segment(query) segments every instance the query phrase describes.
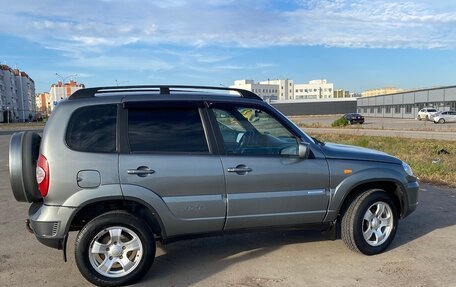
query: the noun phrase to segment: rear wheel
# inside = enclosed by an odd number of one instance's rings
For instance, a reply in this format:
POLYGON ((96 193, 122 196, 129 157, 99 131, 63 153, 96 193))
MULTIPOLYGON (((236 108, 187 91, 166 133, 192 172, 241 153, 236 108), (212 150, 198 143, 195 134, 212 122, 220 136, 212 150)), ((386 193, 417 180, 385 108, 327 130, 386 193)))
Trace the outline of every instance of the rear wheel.
POLYGON ((341 236, 346 245, 353 250, 368 255, 374 255, 383 252, 390 244, 394 238, 397 229, 398 221, 398 215, 397 206, 392 197, 382 190, 378 189, 372 189, 360 195, 352 201, 347 211, 343 216, 341 226, 341 236))
POLYGON ((152 232, 146 223, 140 219, 124 211, 116 211, 107 213, 97 217, 88 223, 78 234, 75 244, 75 257, 77 265, 81 273, 87 280, 96 285, 101 286, 116 286, 130 284, 146 274, 152 263, 155 256, 155 240, 152 232))

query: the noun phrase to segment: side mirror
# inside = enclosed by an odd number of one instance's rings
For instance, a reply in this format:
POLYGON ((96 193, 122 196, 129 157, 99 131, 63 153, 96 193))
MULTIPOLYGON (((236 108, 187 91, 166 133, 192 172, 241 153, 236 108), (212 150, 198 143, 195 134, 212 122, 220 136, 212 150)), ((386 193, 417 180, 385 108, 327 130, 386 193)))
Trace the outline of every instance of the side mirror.
POLYGON ((309 148, 309 144, 305 143, 299 143, 298 150, 298 154, 299 158, 303 159, 307 159, 309 155, 310 150, 309 148))

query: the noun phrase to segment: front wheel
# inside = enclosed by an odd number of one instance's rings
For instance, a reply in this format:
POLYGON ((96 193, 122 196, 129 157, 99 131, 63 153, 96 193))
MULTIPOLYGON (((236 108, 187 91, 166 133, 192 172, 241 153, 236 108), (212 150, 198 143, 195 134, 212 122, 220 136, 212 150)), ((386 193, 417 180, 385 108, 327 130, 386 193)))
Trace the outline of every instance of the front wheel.
POLYGON ((441 124, 444 124, 445 122, 446 121, 442 118, 437 121, 441 124))
POLYGON ((341 231, 342 239, 349 248, 355 251, 368 255, 374 255, 383 252, 391 243, 396 233, 398 222, 398 215, 397 206, 393 198, 384 191, 379 189, 373 189, 363 193, 353 200, 345 214, 342 216, 341 231))
POLYGON ((106 213, 97 217, 85 225, 78 235, 75 242, 75 257, 77 265, 82 275, 89 281, 98 286, 117 286, 132 283, 141 277, 146 274, 152 263, 155 256, 155 241, 152 232, 145 222, 138 218, 124 211, 115 211, 106 213))

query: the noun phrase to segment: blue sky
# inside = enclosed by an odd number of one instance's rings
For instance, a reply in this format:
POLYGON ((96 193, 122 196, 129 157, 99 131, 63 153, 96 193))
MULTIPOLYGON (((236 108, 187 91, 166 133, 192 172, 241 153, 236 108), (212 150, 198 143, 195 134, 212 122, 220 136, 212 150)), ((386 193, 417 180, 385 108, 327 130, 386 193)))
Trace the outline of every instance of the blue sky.
POLYGON ((48 91, 50 85, 59 79, 56 73, 66 76, 77 74, 76 80, 90 86, 125 84, 166 84, 231 85, 235 79, 252 79, 256 81, 279 78, 289 78, 298 83, 324 78, 334 83, 335 87, 357 92, 377 87, 394 86, 406 89, 456 84, 456 1, 324 0, 203 0, 186 1, 92 0, 69 1, 45 0, 36 1, 28 0, 14 1, 0 0, 0 62, 25 71, 35 80, 37 92, 48 91))

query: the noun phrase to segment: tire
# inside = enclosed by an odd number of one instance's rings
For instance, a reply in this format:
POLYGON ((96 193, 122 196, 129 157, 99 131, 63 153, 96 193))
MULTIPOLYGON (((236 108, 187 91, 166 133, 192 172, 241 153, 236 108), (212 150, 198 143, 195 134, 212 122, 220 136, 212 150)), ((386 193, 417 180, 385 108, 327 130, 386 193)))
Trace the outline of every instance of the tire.
POLYGON ((445 123, 445 119, 442 118, 438 120, 438 123, 443 124, 445 123))
POLYGON ((36 167, 39 154, 39 150, 41 139, 40 135, 38 133, 29 131, 19 132, 15 133, 11 136, 9 148, 9 169, 10 181, 13 194, 16 200, 22 202, 33 202, 40 201, 42 197, 38 189, 36 178, 36 167))
POLYGON ((420 116, 421 115, 418 115, 417 118, 420 122, 422 119, 420 116))
POLYGON ((138 280, 147 273, 153 262, 156 248, 154 235, 152 231, 144 221, 124 211, 113 211, 101 215, 95 218, 85 225, 77 236, 75 243, 75 260, 80 272, 88 281, 98 286, 119 286, 133 283, 138 280), (104 270, 100 267, 107 268, 104 270))
POLYGON ((426 122, 427 121, 429 120, 429 116, 427 114, 425 117, 426 122))
POLYGON ((342 218, 341 227, 341 237, 348 248, 356 252, 362 253, 366 255, 374 255, 383 252, 390 244, 393 240, 397 231, 398 221, 398 213, 396 203, 391 196, 381 189, 373 189, 365 192, 354 199, 345 213, 342 218), (377 215, 377 210, 382 212, 377 215), (366 219, 368 216, 369 220, 366 219))

